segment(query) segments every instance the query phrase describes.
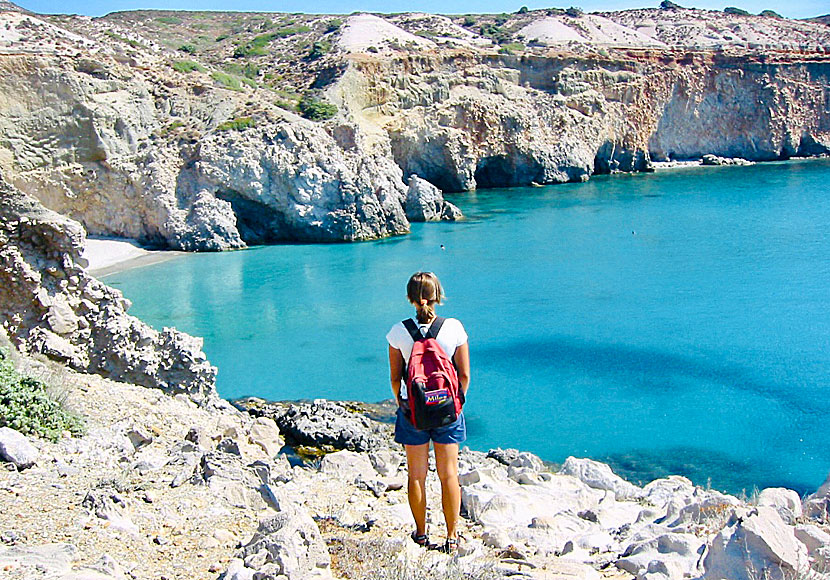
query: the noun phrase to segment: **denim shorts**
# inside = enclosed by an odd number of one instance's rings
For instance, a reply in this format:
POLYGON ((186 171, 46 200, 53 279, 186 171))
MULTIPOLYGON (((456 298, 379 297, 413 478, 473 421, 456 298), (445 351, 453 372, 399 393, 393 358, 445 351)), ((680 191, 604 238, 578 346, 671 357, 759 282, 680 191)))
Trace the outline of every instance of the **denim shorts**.
POLYGON ((466 425, 463 413, 459 414, 457 420, 448 425, 434 429, 426 430, 419 430, 414 427, 404 413, 402 409, 398 408, 396 415, 395 434, 394 438, 395 442, 407 445, 422 445, 427 443, 431 440, 440 444, 460 444, 466 440, 466 425))

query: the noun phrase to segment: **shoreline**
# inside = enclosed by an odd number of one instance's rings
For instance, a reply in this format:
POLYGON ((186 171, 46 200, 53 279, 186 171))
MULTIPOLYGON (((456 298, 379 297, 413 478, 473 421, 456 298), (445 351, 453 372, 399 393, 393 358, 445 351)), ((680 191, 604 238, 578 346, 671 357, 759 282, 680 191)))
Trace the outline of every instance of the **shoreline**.
POLYGON ((101 237, 94 236, 86 238, 82 256, 88 263, 85 269, 89 274, 99 278, 140 267, 161 263, 189 253, 175 250, 149 250, 141 246, 136 240, 127 238, 101 237))

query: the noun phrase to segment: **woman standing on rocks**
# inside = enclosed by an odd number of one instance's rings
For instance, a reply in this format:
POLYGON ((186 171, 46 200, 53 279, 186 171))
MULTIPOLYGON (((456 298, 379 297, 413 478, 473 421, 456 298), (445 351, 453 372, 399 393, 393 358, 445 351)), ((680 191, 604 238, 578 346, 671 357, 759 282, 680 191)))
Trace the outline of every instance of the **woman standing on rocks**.
MULTIPOLYGON (((395 430, 395 441, 405 446, 408 471, 408 500, 417 527, 411 537, 418 545, 431 548, 426 527, 426 480, 429 463, 429 441, 433 442, 437 472, 441 483, 443 511, 447 529, 446 541, 440 548, 449 553, 456 552, 458 544, 456 527, 460 512, 461 494, 458 478, 458 445, 466 440, 466 423, 462 412, 453 423, 433 429, 425 430, 416 429, 407 416, 408 404, 404 373, 415 342, 406 324, 417 328, 425 337, 436 321, 435 306, 443 300, 443 290, 437 277, 432 272, 418 272, 411 277, 407 285, 407 298, 416 309, 416 320, 400 322, 394 325, 386 336, 389 346, 390 379, 393 392, 398 403, 395 430)), ((468 337, 461 322, 453 318, 437 319, 438 329, 434 338, 453 362, 457 372, 460 391, 465 395, 469 386, 470 376, 468 337)))

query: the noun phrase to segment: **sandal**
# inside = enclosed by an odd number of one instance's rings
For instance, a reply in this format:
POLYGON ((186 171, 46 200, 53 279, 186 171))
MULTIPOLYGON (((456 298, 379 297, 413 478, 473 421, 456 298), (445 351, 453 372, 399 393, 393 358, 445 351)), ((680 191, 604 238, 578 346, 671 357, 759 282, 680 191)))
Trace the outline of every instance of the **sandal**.
POLYGON ((430 544, 428 534, 424 533, 425 534, 417 534, 417 531, 413 531, 410 536, 413 541, 418 545, 422 547, 429 548, 430 544))
POLYGON ((447 538, 443 546, 438 549, 443 553, 452 555, 457 554, 458 550, 458 541, 457 537, 455 538, 447 538))

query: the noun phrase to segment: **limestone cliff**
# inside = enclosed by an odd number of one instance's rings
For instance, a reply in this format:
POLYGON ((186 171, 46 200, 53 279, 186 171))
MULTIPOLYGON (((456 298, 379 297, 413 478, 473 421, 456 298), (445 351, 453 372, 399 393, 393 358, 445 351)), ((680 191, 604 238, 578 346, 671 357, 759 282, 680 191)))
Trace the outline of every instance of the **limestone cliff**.
POLYGON ((593 56, 551 56, 546 58, 458 54, 382 58, 354 57, 341 83, 330 91, 361 126, 386 135, 395 158, 406 174, 414 173, 451 192, 490 187, 586 180, 592 173, 647 170, 650 160, 699 158, 708 153, 760 161, 823 153, 830 149, 830 124, 826 88, 830 79, 830 60, 817 62, 765 61, 714 54, 672 55, 642 51, 619 60, 593 56))
MULTIPOLYGON (((594 173, 649 170, 652 160, 697 159, 707 154, 759 161, 830 152, 830 29, 819 22, 675 8, 588 14, 553 9, 458 17, 421 14, 331 16, 314 15, 147 12, 116 13, 102 18, 32 15, 5 4, 0 11, 0 166, 9 181, 54 210, 78 220, 90 233, 134 237, 149 245, 188 250, 221 250, 286 240, 353 241, 406 233, 411 219, 428 219, 421 209, 445 203, 431 188, 407 188, 412 174, 445 191, 586 180, 594 173)), ((457 211, 438 211, 435 216, 454 220, 457 211)))
POLYGON ((216 369, 209 364, 201 350, 201 340, 167 327, 160 334, 125 312, 130 303, 116 290, 108 287, 86 273, 81 253, 85 237, 84 230, 78 223, 44 208, 40 203, 4 182, 0 175, 0 316, 5 330, 16 345, 26 352, 46 355, 73 368, 175 393, 184 392, 199 402, 216 398, 214 387, 216 369))

